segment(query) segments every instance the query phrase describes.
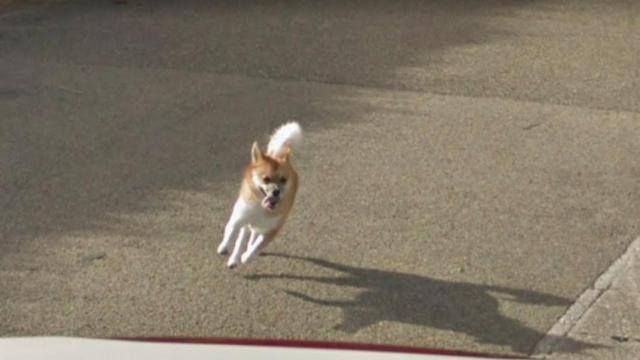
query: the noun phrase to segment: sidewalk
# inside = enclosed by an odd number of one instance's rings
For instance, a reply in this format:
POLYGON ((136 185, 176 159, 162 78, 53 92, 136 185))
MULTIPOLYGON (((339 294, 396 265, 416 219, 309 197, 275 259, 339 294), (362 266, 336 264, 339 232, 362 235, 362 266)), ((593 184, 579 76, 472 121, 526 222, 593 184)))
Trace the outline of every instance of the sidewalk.
POLYGON ((541 353, 535 357, 553 359, 581 359, 585 358, 608 359, 640 359, 640 238, 633 242, 623 256, 612 265, 610 269, 601 276, 591 289, 586 290, 583 295, 567 313, 564 318, 571 318, 570 314, 572 310, 578 314, 577 319, 567 319, 568 335, 563 337, 558 341, 546 339, 549 344, 542 344, 538 349, 541 353), (601 345, 580 354, 573 353, 567 346, 575 341, 582 341, 601 345), (583 310, 577 309, 584 298, 583 310))

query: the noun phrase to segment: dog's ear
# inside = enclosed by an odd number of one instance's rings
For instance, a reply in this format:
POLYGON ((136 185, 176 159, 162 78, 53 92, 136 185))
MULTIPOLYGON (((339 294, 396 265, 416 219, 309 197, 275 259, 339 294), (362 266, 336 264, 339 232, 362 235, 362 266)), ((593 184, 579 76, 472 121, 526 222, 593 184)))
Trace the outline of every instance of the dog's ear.
POLYGON ((251 152, 252 162, 255 163, 262 159, 263 158, 263 154, 257 142, 254 142, 252 146, 251 152))

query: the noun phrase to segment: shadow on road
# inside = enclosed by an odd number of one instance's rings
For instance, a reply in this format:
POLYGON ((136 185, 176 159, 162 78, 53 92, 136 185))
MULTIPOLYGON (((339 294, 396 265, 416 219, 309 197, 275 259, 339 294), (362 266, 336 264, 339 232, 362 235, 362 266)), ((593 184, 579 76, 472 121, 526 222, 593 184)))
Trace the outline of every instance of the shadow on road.
POLYGON ((236 180, 247 157, 248 144, 283 121, 293 118, 300 120, 308 131, 359 119, 352 103, 335 110, 335 90, 307 94, 294 87, 290 91, 275 85, 267 92, 264 83, 227 90, 219 79, 198 80, 192 72, 207 74, 237 74, 254 78, 280 79, 402 88, 403 84, 394 82, 397 68, 423 68, 435 65, 444 49, 464 44, 489 42, 507 34, 489 23, 490 14, 515 11, 522 6, 515 2, 462 0, 451 2, 405 0, 400 2, 359 1, 347 4, 337 1, 288 3, 279 1, 214 2, 194 0, 182 2, 135 1, 125 6, 114 6, 109 2, 55 2, 8 13, 0 19, 0 27, 7 35, 0 37, 0 128, 0 215, 1 255, 24 248, 33 238, 87 231, 117 232, 121 221, 110 216, 119 213, 121 218, 167 208, 171 201, 163 197, 162 191, 203 191, 202 184, 236 180), (71 68, 39 66, 48 63, 70 64, 71 68), (81 66, 104 66, 85 72, 81 66), (164 73, 172 68, 180 73, 164 73))
MULTIPOLYGON (((245 276, 249 280, 272 279, 296 280, 364 289, 354 299, 348 300, 319 299, 314 296, 293 291, 285 291, 292 296, 321 306, 340 307, 343 312, 343 321, 334 328, 349 333, 354 333, 364 328, 382 321, 390 321, 463 333, 475 338, 478 342, 510 347, 514 352, 529 354, 544 334, 525 325, 517 320, 506 317, 500 312, 498 298, 520 303, 547 306, 569 306, 573 301, 564 298, 528 290, 439 280, 411 274, 354 267, 316 258, 271 253, 265 255, 304 261, 323 268, 340 272, 343 276, 330 277, 262 274, 245 276)), ((565 340, 563 348, 564 352, 578 352, 598 345, 575 341, 565 340)))

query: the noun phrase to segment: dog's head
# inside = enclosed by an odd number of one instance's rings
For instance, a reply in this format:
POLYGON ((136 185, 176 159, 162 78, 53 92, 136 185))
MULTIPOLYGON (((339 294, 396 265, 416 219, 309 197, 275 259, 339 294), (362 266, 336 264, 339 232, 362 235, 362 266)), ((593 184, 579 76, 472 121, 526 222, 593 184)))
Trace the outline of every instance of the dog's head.
POLYGON ((264 196, 261 202, 261 206, 270 211, 276 210, 282 199, 286 198, 291 188, 291 184, 293 179, 296 175, 289 161, 290 156, 290 152, 286 151, 283 155, 277 158, 269 156, 262 152, 257 143, 254 143, 251 151, 252 161, 249 173, 251 184, 264 196))

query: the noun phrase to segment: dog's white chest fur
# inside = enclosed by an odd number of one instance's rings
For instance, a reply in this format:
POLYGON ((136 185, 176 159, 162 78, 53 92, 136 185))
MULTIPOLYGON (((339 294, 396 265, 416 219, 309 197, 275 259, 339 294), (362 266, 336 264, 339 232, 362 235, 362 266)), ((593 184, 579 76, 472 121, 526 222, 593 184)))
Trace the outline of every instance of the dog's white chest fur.
POLYGON ((234 213, 236 213, 243 219, 242 221, 254 232, 261 234, 265 234, 275 229, 278 225, 281 219, 281 216, 273 215, 275 216, 266 216, 265 211, 261 206, 249 204, 241 198, 239 198, 234 207, 234 213))

